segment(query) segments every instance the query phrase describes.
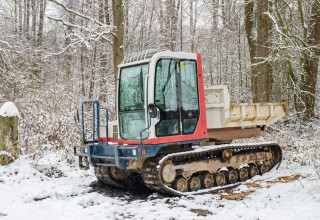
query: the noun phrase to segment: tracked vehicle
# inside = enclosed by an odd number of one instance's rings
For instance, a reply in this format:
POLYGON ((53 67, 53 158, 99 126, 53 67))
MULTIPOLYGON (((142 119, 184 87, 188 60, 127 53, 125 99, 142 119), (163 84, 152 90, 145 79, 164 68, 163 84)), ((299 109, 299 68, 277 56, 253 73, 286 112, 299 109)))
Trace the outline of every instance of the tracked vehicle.
POLYGON ((286 102, 274 103, 231 103, 228 87, 224 85, 218 86, 204 86, 201 59, 200 54, 168 51, 154 51, 150 50, 126 56, 119 69, 117 86, 116 121, 108 122, 108 109, 101 107, 98 101, 87 101, 82 103, 81 126, 77 125, 79 118, 75 119, 77 127, 82 133, 82 145, 74 147, 74 154, 79 157, 79 168, 88 169, 90 165, 94 167, 95 173, 100 182, 117 187, 127 188, 138 176, 142 177, 144 184, 150 189, 173 195, 184 195, 206 193, 236 186, 256 175, 261 175, 281 163, 282 153, 280 146, 275 143, 231 144, 232 140, 236 139, 263 136, 265 132, 265 126, 274 123, 289 113, 286 102), (90 107, 91 119, 84 115, 90 107), (102 120, 102 114, 106 121, 102 120))

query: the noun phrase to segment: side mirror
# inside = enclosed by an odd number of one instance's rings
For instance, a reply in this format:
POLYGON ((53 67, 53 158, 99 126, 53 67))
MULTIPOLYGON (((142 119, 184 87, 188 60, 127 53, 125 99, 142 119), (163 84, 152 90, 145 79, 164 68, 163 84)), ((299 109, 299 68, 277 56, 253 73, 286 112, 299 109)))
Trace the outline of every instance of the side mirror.
POLYGON ((149 104, 148 107, 148 112, 152 114, 150 114, 151 116, 151 118, 156 118, 157 116, 157 108, 155 104, 149 104))

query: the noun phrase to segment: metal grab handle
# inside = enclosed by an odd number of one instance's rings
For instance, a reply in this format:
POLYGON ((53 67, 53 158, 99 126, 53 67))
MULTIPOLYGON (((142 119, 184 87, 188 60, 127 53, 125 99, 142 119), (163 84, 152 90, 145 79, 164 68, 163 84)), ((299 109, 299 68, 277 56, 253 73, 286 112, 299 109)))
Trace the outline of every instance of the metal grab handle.
POLYGON ((148 127, 144 129, 141 131, 140 132, 140 146, 143 146, 142 134, 145 130, 149 130, 151 126, 151 112, 149 112, 149 118, 150 118, 148 127))

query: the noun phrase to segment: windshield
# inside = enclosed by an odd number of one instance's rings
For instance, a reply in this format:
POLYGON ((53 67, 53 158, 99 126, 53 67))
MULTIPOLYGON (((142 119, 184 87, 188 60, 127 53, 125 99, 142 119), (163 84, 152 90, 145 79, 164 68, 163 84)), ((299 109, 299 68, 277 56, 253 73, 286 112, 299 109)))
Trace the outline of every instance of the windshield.
MULTIPOLYGON (((139 140, 141 131, 146 128, 145 118, 144 101, 145 100, 144 93, 146 84, 145 81, 145 77, 148 73, 148 64, 139 65, 128 67, 121 69, 120 77, 119 90, 119 118, 120 134, 121 138, 125 139, 134 140, 139 140)), ((148 138, 148 132, 146 131, 142 133, 143 138, 148 138)))
POLYGON ((140 65, 131 67, 123 68, 121 71, 120 80, 120 84, 119 107, 119 111, 125 111, 140 110, 144 109, 144 93, 145 77, 148 73, 148 64, 142 64, 144 65, 140 65))

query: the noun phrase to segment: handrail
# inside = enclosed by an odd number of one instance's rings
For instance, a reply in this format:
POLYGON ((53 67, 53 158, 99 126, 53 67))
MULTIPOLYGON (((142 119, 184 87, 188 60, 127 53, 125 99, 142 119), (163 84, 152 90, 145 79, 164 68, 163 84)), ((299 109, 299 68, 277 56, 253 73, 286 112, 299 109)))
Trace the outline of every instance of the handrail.
POLYGON ((151 116, 151 112, 149 112, 149 116, 150 118, 149 122, 150 122, 148 125, 149 126, 141 131, 140 132, 140 146, 143 146, 142 134, 145 130, 149 130, 151 126, 151 116))
MULTIPOLYGON (((99 108, 106 111, 106 127, 105 125, 106 129, 106 142, 108 146, 108 108, 104 107, 101 107, 99 108)), ((100 134, 100 129, 99 132, 100 134)), ((100 138, 99 141, 100 143, 100 138)))
POLYGON ((99 111, 100 110, 99 105, 99 101, 95 100, 96 101, 86 101, 82 102, 82 126, 83 144, 86 144, 86 140, 84 126, 84 105, 89 103, 92 104, 93 112, 93 136, 92 143, 94 146, 95 138, 95 133, 96 129, 95 127, 96 125, 95 120, 96 122, 95 109, 95 105, 97 109, 97 120, 98 136, 98 140, 100 139, 99 128, 100 124, 99 111))

